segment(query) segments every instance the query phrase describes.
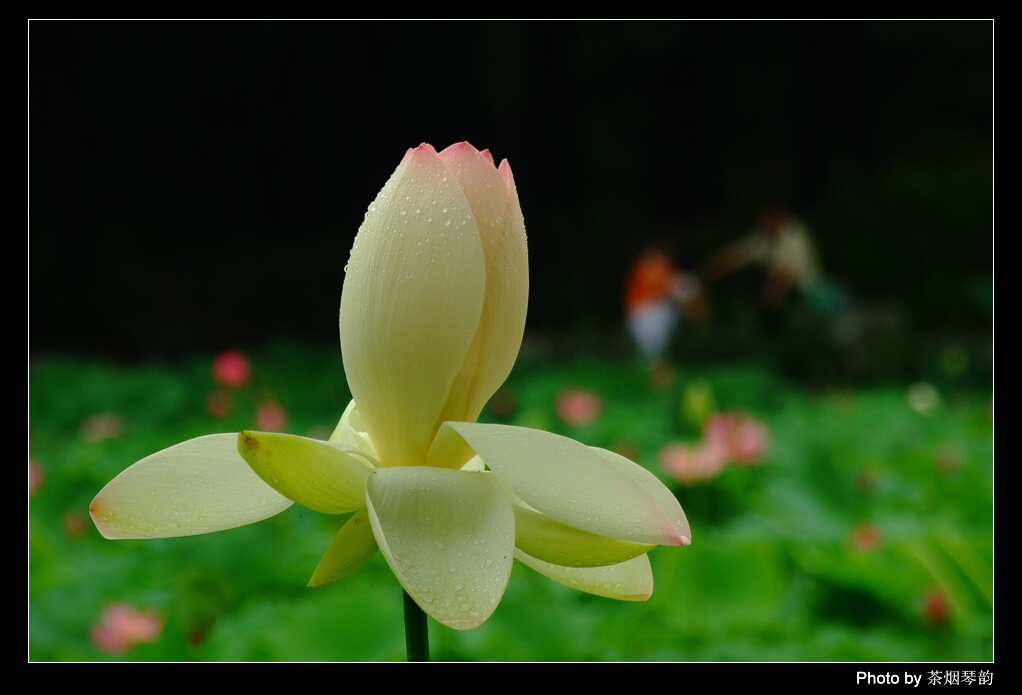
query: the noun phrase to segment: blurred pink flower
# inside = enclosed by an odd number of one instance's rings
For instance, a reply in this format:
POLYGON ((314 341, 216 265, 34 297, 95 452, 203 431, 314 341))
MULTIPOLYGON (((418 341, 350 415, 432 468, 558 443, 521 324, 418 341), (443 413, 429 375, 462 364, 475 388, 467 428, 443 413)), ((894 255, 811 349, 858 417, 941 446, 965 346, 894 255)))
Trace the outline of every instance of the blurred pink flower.
POLYGON ((704 427, 702 441, 694 445, 672 442, 662 448, 659 455, 660 463, 664 471, 684 484, 694 484, 717 476, 727 463, 744 464, 758 464, 760 456, 767 446, 768 430, 764 425, 747 416, 731 412, 710 415, 704 427))
POLYGON ((881 535, 880 530, 875 524, 869 523, 862 523, 855 527, 852 533, 848 550, 858 553, 870 552, 879 548, 881 541, 881 535))
POLYGON ((248 358, 241 352, 230 350, 222 353, 214 359, 212 369, 214 378, 218 383, 231 388, 240 388, 246 384, 251 374, 251 367, 248 358))
POLYGON ((63 520, 65 529, 70 536, 75 537, 79 537, 85 534, 91 526, 89 516, 80 510, 72 508, 67 510, 64 515, 63 520))
POLYGON ((723 456, 727 462, 746 464, 758 464, 760 455, 766 450, 768 443, 768 430, 764 425, 748 416, 731 412, 714 414, 708 419, 704 429, 704 438, 707 446, 717 454, 723 456))
POLYGON ((106 439, 117 439, 123 434, 125 427, 125 420, 121 415, 111 412, 105 412, 89 416, 80 427, 80 434, 83 440, 90 442, 96 442, 106 439))
POLYGON ((126 603, 115 603, 103 608, 101 615, 100 622, 91 629, 91 636, 96 647, 102 651, 116 655, 124 655, 138 644, 155 642, 163 627, 163 621, 155 610, 138 610, 126 603))
POLYGON ((659 462, 664 471, 672 477, 687 485, 692 485, 712 478, 718 475, 723 468, 726 461, 721 455, 719 448, 700 445, 689 445, 677 442, 670 442, 660 449, 659 456, 659 462))
POLYGON ((256 412, 256 420, 258 429, 269 432, 280 432, 284 430, 287 420, 286 410, 276 401, 270 400, 259 405, 256 412))
POLYGON ((601 399, 594 393, 579 389, 565 389, 558 394, 556 401, 556 412, 562 421, 572 427, 581 427, 591 424, 597 420, 601 413, 603 404, 601 399))
POLYGON ((934 588, 928 591, 923 599, 922 614, 924 621, 930 625, 935 627, 943 625, 948 622, 950 615, 950 605, 943 592, 938 589, 934 588))
POLYGON ((33 496, 38 490, 44 482, 46 475, 45 471, 41 464, 30 459, 28 467, 28 483, 29 495, 33 496))
POLYGON ((206 412, 215 419, 221 419, 227 416, 232 409, 232 400, 229 394, 220 389, 218 389, 209 393, 205 401, 206 412))

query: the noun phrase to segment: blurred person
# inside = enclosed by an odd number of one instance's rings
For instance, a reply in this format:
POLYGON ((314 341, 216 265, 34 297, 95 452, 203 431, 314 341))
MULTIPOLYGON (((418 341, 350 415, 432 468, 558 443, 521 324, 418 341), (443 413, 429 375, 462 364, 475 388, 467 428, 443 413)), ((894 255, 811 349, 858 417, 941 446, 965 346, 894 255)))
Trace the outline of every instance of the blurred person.
POLYGON ((705 316, 706 308, 700 279, 693 273, 680 270, 665 252, 655 249, 642 254, 632 266, 627 281, 625 295, 626 320, 629 333, 645 360, 653 367, 663 364, 672 335, 683 317, 691 321, 700 321, 705 316))
POLYGON ((900 373, 905 363, 907 336, 906 317, 897 303, 885 302, 880 303, 857 300, 844 288, 825 277, 809 228, 801 219, 778 207, 771 207, 764 212, 756 226, 749 233, 710 256, 700 269, 708 287, 729 275, 750 268, 762 273, 760 292, 761 319, 766 332, 775 336, 782 331, 790 338, 780 349, 784 370, 799 375, 826 376, 838 369, 858 377, 893 375, 900 373))
POLYGON ((807 226, 802 220, 778 207, 771 207, 762 214, 758 223, 750 232, 711 256, 704 266, 703 276, 708 284, 717 282, 723 277, 745 268, 755 267, 764 273, 760 297, 768 318, 776 318, 783 306, 796 296, 829 313, 837 310, 842 303, 842 292, 836 287, 824 281, 816 249, 807 226))

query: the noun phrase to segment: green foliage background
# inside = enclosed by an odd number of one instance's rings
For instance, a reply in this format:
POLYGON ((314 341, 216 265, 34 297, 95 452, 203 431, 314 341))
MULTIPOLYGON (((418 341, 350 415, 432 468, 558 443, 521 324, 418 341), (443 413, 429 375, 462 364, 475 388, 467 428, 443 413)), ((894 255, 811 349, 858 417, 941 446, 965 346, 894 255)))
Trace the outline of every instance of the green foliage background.
MULTIPOLYGON (((770 446, 760 466, 729 466, 713 480, 689 488, 663 478, 679 495, 694 532, 688 548, 659 548, 651 553, 656 590, 648 603, 617 602, 571 591, 516 563, 506 595, 491 619, 478 629, 458 633, 431 623, 431 648, 436 660, 983 661, 993 660, 993 451, 992 394, 989 387, 937 381, 941 402, 926 415, 908 406, 905 383, 811 388, 788 380, 763 361, 679 367, 670 385, 654 388, 640 365, 602 355, 564 360, 531 355, 527 347, 501 395, 503 407, 486 411, 483 418, 550 429, 592 444, 626 451, 661 477, 656 451, 669 440, 695 441, 699 435, 678 416, 683 390, 696 381, 710 385, 718 409, 746 411, 770 427, 770 446), (595 424, 571 429, 557 418, 553 402, 563 388, 584 388, 602 397, 604 409, 595 424), (855 537, 866 528, 876 543, 856 544, 855 537)), ((379 555, 352 577, 316 590, 304 586, 342 520, 298 507, 255 525, 204 536, 154 541, 106 541, 85 521, 91 497, 116 474, 149 453, 193 436, 253 427, 256 403, 275 398, 288 412, 287 432, 326 437, 349 399, 338 349, 279 342, 254 352, 252 383, 235 394, 232 414, 215 422, 203 405, 214 385, 209 366, 213 355, 199 354, 173 364, 121 365, 97 360, 51 356, 32 362, 29 377, 29 457, 46 476, 29 501, 29 659, 38 661, 129 660, 265 661, 402 660, 404 653, 400 587, 379 555), (100 652, 89 638, 104 606, 119 601, 157 610, 166 622, 159 639, 119 657, 100 652), (87 419, 101 412, 121 416, 124 430, 113 438, 88 437, 87 419)))

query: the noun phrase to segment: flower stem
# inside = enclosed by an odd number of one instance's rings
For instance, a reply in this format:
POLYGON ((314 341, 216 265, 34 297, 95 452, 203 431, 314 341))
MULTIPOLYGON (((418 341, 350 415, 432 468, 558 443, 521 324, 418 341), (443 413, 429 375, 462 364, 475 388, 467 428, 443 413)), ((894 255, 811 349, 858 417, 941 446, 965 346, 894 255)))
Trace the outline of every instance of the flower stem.
POLYGON ((430 661, 428 641, 427 616, 409 595, 404 591, 404 611, 407 658, 408 662, 417 661, 426 662, 430 661))

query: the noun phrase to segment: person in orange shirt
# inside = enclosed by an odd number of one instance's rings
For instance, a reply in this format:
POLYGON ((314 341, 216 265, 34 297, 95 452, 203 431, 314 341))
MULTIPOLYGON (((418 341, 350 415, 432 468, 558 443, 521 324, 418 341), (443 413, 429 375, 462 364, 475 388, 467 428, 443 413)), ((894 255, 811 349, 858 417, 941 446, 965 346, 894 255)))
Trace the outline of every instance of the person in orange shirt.
POLYGON ((674 331, 683 315, 693 320, 700 320, 705 313, 702 284, 695 274, 680 271, 666 254, 658 250, 651 250, 639 257, 631 269, 626 286, 625 302, 627 329, 646 361, 655 364, 662 361, 674 331))

